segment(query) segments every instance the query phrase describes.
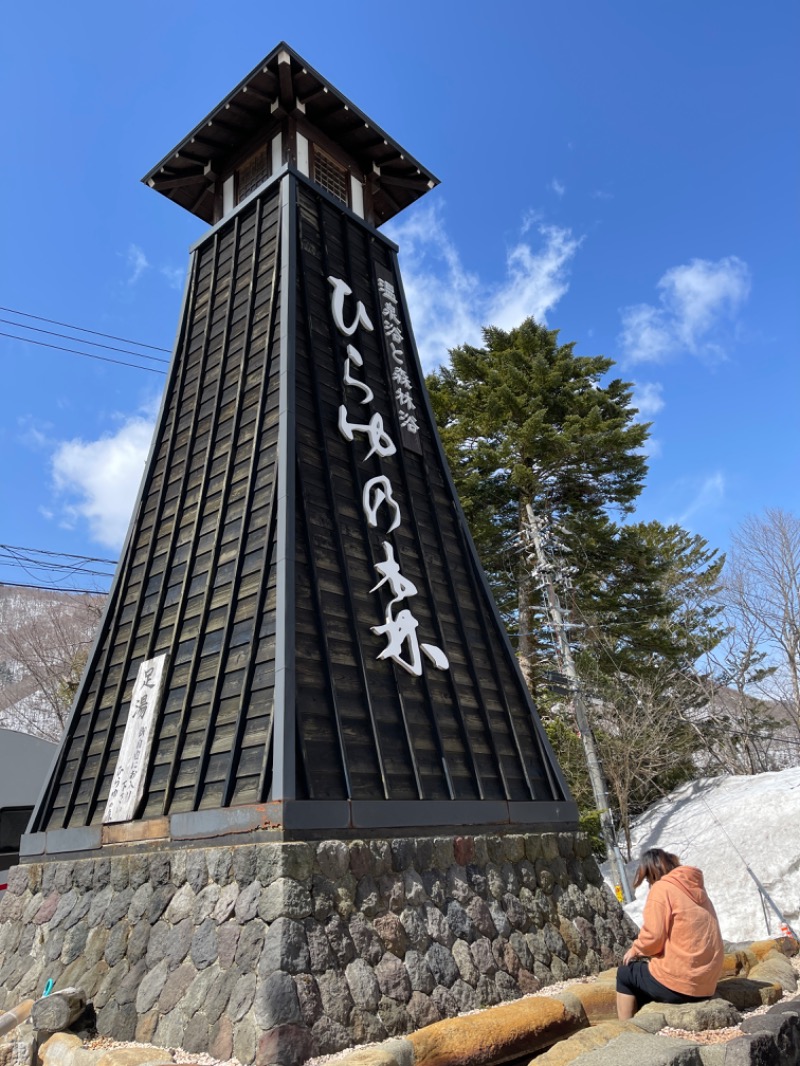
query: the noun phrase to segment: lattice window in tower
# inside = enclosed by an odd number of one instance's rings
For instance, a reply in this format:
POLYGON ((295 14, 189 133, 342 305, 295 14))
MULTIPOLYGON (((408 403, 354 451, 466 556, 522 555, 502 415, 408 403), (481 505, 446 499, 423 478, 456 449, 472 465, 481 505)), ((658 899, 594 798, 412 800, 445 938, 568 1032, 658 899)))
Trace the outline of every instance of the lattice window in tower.
POLYGON ((271 171, 267 146, 263 146, 238 169, 238 203, 243 200, 269 177, 271 171))
POLYGON ((347 204, 348 174, 347 170, 315 145, 313 155, 313 180, 338 199, 347 204))

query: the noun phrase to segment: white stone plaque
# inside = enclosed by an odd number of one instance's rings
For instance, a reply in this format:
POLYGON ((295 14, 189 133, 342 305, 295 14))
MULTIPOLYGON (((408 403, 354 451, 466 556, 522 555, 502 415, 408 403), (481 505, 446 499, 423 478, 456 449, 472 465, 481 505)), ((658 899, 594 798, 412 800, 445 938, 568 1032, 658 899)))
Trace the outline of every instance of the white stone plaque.
POLYGON ((152 741, 157 710, 160 703, 166 653, 141 663, 134 686, 129 713, 105 811, 103 817, 103 824, 129 821, 133 819, 143 794, 144 782, 152 741))

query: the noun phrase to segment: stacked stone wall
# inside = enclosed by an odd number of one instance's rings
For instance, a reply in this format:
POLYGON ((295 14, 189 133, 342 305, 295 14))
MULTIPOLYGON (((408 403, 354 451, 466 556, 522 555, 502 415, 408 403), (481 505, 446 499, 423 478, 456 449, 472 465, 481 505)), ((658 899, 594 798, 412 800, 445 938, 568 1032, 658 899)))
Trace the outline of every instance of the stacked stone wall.
POLYGON ((585 837, 573 833, 261 844, 137 852, 107 857, 28 864, 13 870, 0 909, 0 1007, 8 1008, 26 996, 40 994, 47 979, 84 988, 95 1006, 99 1033, 259 1064, 300 1063, 307 1057, 410 1032, 444 1018, 518 997, 554 981, 591 973, 616 964, 635 931, 602 881, 585 837))

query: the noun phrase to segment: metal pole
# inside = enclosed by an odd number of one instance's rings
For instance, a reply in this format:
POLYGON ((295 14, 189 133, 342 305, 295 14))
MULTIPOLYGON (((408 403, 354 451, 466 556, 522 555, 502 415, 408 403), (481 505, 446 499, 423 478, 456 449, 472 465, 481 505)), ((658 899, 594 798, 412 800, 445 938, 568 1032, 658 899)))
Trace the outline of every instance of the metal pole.
POLYGON ((618 862, 621 879, 620 883, 622 888, 624 898, 627 903, 634 899, 634 894, 627 874, 627 870, 619 846, 615 844, 615 852, 618 862))
POLYGON ((620 887, 626 902, 631 902, 633 896, 617 846, 615 829, 613 824, 607 790, 594 737, 592 732, 570 646, 567 638, 563 612, 558 595, 549 574, 549 567, 544 551, 539 523, 529 502, 525 507, 527 525, 537 562, 537 567, 543 578, 549 614, 558 645, 560 655, 572 694, 575 717, 585 754, 594 799, 599 815, 607 856, 615 883, 620 887))

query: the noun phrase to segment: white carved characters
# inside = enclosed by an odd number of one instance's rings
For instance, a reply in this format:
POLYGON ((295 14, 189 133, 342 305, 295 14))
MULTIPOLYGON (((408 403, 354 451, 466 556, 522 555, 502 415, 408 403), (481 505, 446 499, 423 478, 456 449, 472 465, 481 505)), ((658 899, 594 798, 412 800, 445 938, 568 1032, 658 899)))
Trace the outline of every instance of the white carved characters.
POLYGON ((398 315, 398 298, 393 284, 385 278, 378 278, 378 287, 381 299, 381 314, 383 330, 391 358, 396 365, 393 367, 392 380, 395 385, 394 397, 401 428, 410 434, 415 435, 419 432, 419 427, 415 414, 416 406, 413 400, 411 381, 405 369, 404 339, 402 329, 402 324, 398 315))
MULTIPOLYGON (((387 583, 393 596, 386 607, 384 623, 370 628, 374 634, 386 637, 386 645, 376 658, 390 659, 415 677, 422 674, 422 653, 439 670, 449 669, 449 661, 443 650, 436 646, 420 642, 417 633, 419 623, 407 605, 395 614, 395 607, 417 594, 415 583, 403 576, 391 542, 383 540, 384 559, 374 565, 381 579, 370 591, 375 592, 387 583)), ((398 412, 402 425, 413 433, 418 432, 409 378, 402 364, 402 330, 396 311, 397 300, 392 285, 380 281, 384 330, 390 342, 395 366, 392 375, 398 412)), ((338 413, 338 429, 346 441, 353 443, 356 434, 365 434, 370 446, 366 459, 376 454, 382 459, 394 455, 398 449, 384 427, 382 414, 374 411, 367 422, 350 422, 346 405, 341 404, 338 413)), ((402 511, 394 497, 391 481, 385 474, 370 478, 362 492, 362 508, 370 528, 378 528, 378 514, 385 505, 392 519, 387 531, 391 533, 402 526, 402 511)), ((332 287, 331 312, 337 328, 345 338, 353 337, 360 326, 372 333, 373 325, 361 301, 356 301, 356 311, 349 325, 345 323, 345 299, 352 295, 352 289, 341 279, 329 275, 328 280, 332 287)), ((369 404, 375 398, 372 389, 363 381, 353 376, 352 367, 363 369, 363 357, 354 345, 348 343, 343 376, 344 384, 361 392, 360 405, 369 404)))

